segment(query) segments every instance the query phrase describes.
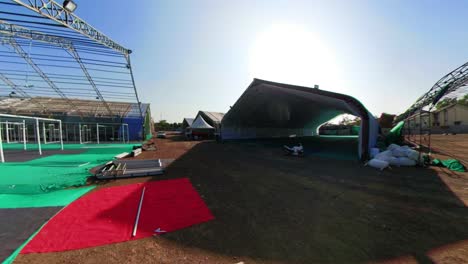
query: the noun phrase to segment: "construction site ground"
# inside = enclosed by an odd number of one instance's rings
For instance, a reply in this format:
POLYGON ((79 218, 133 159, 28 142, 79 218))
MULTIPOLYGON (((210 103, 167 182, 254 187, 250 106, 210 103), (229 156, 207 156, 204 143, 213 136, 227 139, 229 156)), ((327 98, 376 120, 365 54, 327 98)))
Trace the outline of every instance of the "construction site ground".
MULTIPOLYGON (((186 141, 176 135, 165 139, 154 139, 157 147, 155 151, 145 151, 137 159, 176 159, 161 176, 108 181, 100 184, 99 188, 155 180, 188 177, 214 215, 215 220, 175 232, 134 241, 72 251, 52 253, 19 255, 14 263, 240 263, 353 263, 374 262, 397 263, 468 263, 468 173, 456 173, 443 168, 397 167, 381 171, 365 166, 357 160, 337 159, 311 155, 300 157, 284 156, 281 141, 216 142, 212 141, 186 141)), ((438 135, 431 138, 434 156, 442 158, 455 157, 466 163, 468 155, 468 135, 438 135)), ((305 145, 306 150, 313 149, 314 145, 305 145)))

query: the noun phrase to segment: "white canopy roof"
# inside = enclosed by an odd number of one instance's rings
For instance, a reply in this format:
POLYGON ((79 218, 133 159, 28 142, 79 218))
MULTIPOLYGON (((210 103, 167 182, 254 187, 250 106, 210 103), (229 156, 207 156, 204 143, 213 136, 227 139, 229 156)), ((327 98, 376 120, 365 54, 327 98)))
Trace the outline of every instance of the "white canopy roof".
POLYGON ((214 129, 214 127, 213 127, 206 122, 201 115, 198 115, 198 116, 193 122, 191 126, 192 129, 214 129))

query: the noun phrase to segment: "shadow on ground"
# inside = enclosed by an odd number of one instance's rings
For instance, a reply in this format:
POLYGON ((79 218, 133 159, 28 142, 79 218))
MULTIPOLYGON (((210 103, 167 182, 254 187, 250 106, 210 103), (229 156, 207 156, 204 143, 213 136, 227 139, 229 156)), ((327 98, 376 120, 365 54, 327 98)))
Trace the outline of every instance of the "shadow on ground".
POLYGON ((189 177, 217 219, 208 223, 164 235, 163 238, 190 247, 199 248, 224 255, 243 256, 263 261, 276 261, 298 263, 319 263, 328 262, 339 263, 362 262, 388 259, 410 254, 420 262, 430 262, 427 252, 434 248, 468 239, 468 211, 461 201, 448 189, 433 170, 420 168, 397 168, 381 172, 365 166, 356 161, 344 161, 308 156, 304 158, 287 157, 283 155, 280 145, 269 142, 222 143, 204 142, 194 147, 169 167, 165 178, 189 177))

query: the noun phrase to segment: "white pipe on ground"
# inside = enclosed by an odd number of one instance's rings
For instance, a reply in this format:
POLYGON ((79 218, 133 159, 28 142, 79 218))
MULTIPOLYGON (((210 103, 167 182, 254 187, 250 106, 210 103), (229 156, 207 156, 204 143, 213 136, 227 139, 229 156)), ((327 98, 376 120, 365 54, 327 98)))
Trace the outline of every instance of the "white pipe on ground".
POLYGON ((142 191, 141 197, 140 200, 138 209, 137 214, 135 221, 134 227, 132 235, 132 237, 135 237, 136 235, 139 219, 142 205, 144 197, 145 189, 147 187, 144 187, 142 191))

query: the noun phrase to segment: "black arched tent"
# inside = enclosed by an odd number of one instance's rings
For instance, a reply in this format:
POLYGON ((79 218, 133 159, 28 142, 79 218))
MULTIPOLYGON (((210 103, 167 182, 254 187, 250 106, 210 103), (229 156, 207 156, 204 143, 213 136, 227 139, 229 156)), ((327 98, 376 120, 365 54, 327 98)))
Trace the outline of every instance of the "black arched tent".
POLYGON ((223 118, 221 126, 221 136, 222 140, 237 139, 270 138, 287 137, 291 135, 302 136, 312 136, 317 135, 318 128, 324 123, 341 114, 347 113, 361 117, 361 125, 358 148, 359 158, 366 158, 371 148, 375 146, 378 134, 378 123, 372 114, 357 100, 350 96, 318 89, 272 82, 259 79, 255 79, 223 118))

